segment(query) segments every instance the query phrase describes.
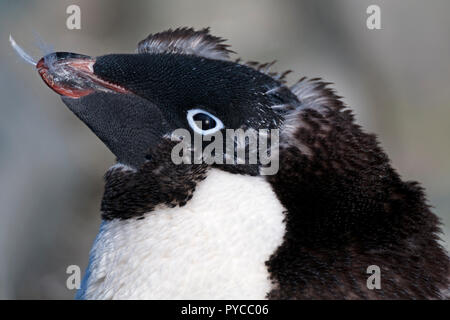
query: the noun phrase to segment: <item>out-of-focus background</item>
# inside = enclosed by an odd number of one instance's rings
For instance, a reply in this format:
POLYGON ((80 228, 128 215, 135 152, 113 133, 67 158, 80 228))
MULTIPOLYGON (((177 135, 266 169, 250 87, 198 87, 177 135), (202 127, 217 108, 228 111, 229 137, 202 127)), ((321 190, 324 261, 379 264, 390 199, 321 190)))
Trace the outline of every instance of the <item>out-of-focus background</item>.
POLYGON ((211 27, 213 34, 227 38, 243 60, 279 61, 275 68, 279 70, 291 69, 295 71, 289 78, 291 83, 303 76, 323 78, 334 83, 338 92, 354 110, 360 123, 369 131, 377 133, 393 164, 405 179, 419 180, 427 190, 429 199, 445 226, 445 246, 449 249, 450 215, 450 2, 446 0, 404 0, 278 1, 274 0, 232 1, 137 1, 106 0, 38 1, 0 0, 0 299, 73 299, 74 291, 66 289, 67 265, 78 265, 84 270, 87 265, 89 251, 100 223, 99 207, 103 188, 102 174, 114 161, 112 154, 63 104, 57 94, 48 89, 31 65, 24 63, 11 49, 8 40, 10 32, 19 44, 38 58, 42 55, 35 39, 35 32, 57 51, 68 51, 94 55, 134 52, 137 42, 151 33, 180 26, 211 27), (72 3, 81 7, 81 30, 68 30, 66 26, 66 7, 72 3), (368 30, 366 26, 366 8, 372 4, 380 5, 382 30, 368 30))

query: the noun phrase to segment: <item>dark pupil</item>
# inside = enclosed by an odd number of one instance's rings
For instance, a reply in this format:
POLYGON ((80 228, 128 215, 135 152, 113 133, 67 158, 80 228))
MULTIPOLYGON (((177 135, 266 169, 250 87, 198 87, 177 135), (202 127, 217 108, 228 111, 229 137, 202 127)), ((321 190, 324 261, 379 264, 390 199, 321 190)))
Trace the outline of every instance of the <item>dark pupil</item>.
POLYGON ((208 130, 216 127, 216 122, 213 118, 206 114, 202 113, 198 113, 194 115, 193 118, 197 125, 200 125, 200 124, 197 123, 200 122, 201 123, 201 129, 204 130, 208 130))

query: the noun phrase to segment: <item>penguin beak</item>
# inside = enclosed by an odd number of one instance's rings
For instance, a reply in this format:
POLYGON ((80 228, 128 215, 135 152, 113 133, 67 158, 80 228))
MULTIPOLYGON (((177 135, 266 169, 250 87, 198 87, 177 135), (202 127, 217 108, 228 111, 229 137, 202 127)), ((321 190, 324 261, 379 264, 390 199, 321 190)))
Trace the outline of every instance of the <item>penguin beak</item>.
POLYGON ((119 162, 137 168, 147 161, 146 155, 158 145, 165 134, 170 131, 163 115, 157 105, 137 95, 117 84, 105 80, 102 76, 95 73, 95 64, 98 59, 76 53, 58 52, 47 55, 38 61, 36 67, 43 80, 51 89, 60 94, 63 101, 73 113, 91 129, 105 144, 113 153, 119 162))
POLYGON ((129 93, 127 90, 120 86, 107 81, 94 74, 93 66, 97 59, 88 56, 74 53, 62 52, 57 52, 47 55, 40 59, 36 65, 38 72, 46 84, 52 89, 59 94, 66 97, 75 98, 83 97, 95 92, 108 92, 129 93))

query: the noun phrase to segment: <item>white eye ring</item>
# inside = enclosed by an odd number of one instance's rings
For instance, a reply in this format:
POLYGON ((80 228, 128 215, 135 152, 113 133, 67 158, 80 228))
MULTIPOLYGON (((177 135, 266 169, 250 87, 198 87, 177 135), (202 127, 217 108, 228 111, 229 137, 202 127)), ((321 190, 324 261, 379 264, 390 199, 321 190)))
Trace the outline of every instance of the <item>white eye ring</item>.
POLYGON ((221 120, 207 111, 200 109, 192 109, 187 111, 187 119, 190 126, 193 130, 195 132, 199 134, 204 135, 212 134, 224 128, 224 126, 221 120), (204 130, 197 126, 197 124, 193 117, 198 114, 203 113, 211 118, 215 121, 216 125, 215 127, 207 130, 204 130))

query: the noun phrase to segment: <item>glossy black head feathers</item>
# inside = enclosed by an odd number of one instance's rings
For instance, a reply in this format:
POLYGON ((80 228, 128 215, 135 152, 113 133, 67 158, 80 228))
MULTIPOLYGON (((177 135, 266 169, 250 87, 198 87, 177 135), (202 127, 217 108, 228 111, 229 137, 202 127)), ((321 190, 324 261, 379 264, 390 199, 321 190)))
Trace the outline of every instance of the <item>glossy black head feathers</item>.
POLYGON ((139 42, 138 47, 138 53, 156 53, 193 55, 210 59, 228 60, 230 53, 235 53, 229 49, 229 45, 224 44, 225 40, 214 36, 209 33, 209 28, 207 28, 197 31, 191 28, 178 28, 174 30, 170 29, 166 31, 154 34, 150 34, 147 38, 139 42))

